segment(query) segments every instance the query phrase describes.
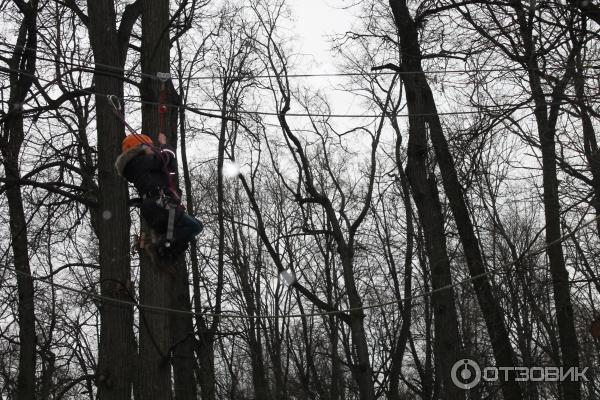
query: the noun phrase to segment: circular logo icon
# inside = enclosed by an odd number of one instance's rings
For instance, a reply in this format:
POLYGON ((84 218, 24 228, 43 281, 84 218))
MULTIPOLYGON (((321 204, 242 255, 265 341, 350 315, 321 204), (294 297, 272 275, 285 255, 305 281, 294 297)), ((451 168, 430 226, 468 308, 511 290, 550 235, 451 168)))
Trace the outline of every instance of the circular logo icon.
POLYGON ((466 390, 471 389, 477 385, 481 380, 481 370, 479 366, 475 361, 468 359, 461 359, 454 364, 451 370, 451 378, 453 383, 458 387, 466 390))

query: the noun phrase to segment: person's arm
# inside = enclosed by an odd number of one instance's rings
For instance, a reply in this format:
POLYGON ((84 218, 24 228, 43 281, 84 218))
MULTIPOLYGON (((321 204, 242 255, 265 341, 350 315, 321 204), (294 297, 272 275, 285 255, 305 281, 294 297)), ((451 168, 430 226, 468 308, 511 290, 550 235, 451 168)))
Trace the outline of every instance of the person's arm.
POLYGON ((166 160, 166 165, 168 169, 174 173, 177 169, 176 160, 176 155, 175 151, 172 147, 167 144, 167 139, 165 133, 158 133, 158 142, 160 146, 162 160, 166 160))

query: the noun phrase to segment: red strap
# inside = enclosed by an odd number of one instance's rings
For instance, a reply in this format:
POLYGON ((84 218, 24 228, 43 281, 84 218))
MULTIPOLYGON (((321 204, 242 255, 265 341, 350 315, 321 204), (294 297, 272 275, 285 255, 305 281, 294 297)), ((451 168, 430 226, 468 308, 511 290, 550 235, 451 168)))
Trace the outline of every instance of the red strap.
POLYGON ((165 121, 167 109, 166 102, 166 87, 164 82, 162 82, 161 85, 160 90, 158 110, 159 114, 160 128, 160 132, 158 133, 165 133, 165 121))

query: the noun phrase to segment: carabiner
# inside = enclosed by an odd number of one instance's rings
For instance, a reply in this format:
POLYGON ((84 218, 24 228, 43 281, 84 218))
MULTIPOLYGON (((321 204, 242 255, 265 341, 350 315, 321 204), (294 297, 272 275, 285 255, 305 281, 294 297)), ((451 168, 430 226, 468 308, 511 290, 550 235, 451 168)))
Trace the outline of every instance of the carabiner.
POLYGON ((118 97, 115 95, 107 95, 107 98, 110 105, 117 111, 121 111, 122 109, 121 104, 118 97))

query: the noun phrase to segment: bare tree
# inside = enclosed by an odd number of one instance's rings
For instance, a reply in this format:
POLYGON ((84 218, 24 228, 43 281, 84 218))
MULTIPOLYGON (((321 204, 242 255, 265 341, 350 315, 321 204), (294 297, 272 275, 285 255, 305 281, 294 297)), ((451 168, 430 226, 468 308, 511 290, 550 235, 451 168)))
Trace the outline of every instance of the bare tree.
POLYGON ((34 290, 29 260, 28 231, 19 181, 21 177, 19 169, 21 147, 25 138, 25 133, 23 113, 25 99, 34 81, 36 64, 38 0, 33 0, 27 3, 15 0, 15 6, 22 15, 14 50, 9 61, 10 95, 8 102, 8 111, 2 113, 2 133, 0 137, 0 147, 2 154, 2 163, 8 180, 6 191, 9 214, 11 239, 17 284, 18 300, 19 346, 18 378, 16 384, 16 397, 21 400, 34 398, 36 387, 35 381, 36 363, 36 333, 34 307, 34 290))

